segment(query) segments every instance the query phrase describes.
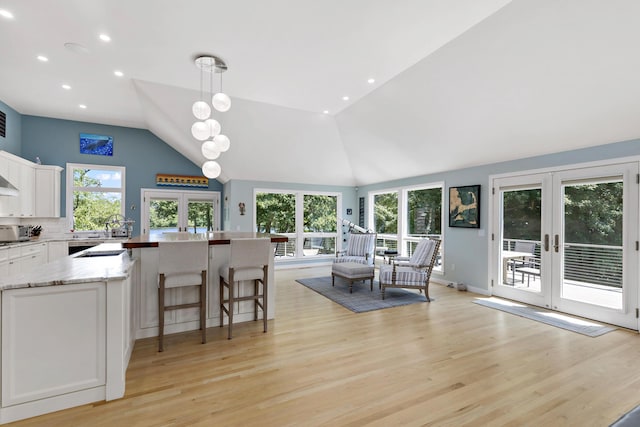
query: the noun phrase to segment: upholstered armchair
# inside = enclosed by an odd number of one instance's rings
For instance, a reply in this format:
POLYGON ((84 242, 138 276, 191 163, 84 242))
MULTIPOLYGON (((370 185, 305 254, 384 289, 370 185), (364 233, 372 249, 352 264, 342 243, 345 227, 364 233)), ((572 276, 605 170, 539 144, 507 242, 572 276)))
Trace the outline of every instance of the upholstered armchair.
POLYGON ((424 292, 428 302, 430 300, 428 289, 431 274, 436 261, 440 244, 440 240, 434 239, 424 239, 419 242, 410 258, 398 258, 391 264, 385 264, 381 265, 379 275, 379 280, 381 288, 382 299, 385 299, 385 288, 403 288, 418 289, 424 292))
POLYGON ((375 233, 365 233, 361 234, 357 233, 350 233, 348 240, 346 249, 342 251, 337 252, 334 261, 336 263, 353 262, 373 266, 375 258, 375 250, 377 234, 375 233))

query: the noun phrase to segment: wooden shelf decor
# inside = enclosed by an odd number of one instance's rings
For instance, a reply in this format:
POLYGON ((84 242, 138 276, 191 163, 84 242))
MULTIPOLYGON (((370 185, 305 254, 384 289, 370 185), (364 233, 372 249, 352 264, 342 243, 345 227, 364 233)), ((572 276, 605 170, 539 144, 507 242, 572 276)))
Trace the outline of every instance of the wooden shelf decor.
POLYGON ((209 184, 209 179, 205 177, 201 176, 186 176, 180 175, 160 174, 156 174, 156 186, 175 186, 197 188, 208 188, 209 184))

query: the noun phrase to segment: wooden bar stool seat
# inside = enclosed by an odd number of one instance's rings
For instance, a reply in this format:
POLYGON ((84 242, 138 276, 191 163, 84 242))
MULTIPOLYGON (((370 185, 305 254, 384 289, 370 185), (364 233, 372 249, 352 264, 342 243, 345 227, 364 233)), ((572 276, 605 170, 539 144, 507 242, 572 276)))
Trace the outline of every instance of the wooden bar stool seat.
POLYGON ((158 307, 159 325, 159 352, 163 351, 165 311, 192 308, 199 308, 200 320, 200 329, 202 333, 202 344, 206 343, 206 299, 208 256, 208 240, 191 241, 185 240, 183 241, 158 242, 159 252, 158 307), (193 302, 169 305, 165 304, 167 290, 186 287, 199 287, 198 301, 193 302))
POLYGON ((232 339, 232 330, 235 308, 235 304, 240 301, 254 301, 254 321, 258 321, 258 308, 262 309, 263 332, 267 332, 268 269, 269 260, 272 255, 270 238, 251 238, 230 240, 230 254, 229 263, 221 266, 219 271, 220 277, 219 297, 220 301, 220 327, 222 327, 225 313, 228 317, 228 339, 232 339), (244 281, 253 281, 253 295, 240 296, 240 283, 244 281), (259 291, 262 284, 262 292, 259 291), (227 290, 225 299, 225 289, 227 290))

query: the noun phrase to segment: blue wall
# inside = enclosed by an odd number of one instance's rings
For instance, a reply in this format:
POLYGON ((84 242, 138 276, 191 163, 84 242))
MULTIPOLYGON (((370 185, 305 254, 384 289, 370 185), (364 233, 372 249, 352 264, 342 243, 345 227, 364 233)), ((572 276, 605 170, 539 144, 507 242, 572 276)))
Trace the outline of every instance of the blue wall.
MULTIPOLYGON (((103 165, 126 166, 126 205, 125 216, 135 220, 133 235, 139 234, 141 218, 140 188, 156 188, 156 173, 202 176, 201 169, 147 130, 55 119, 24 115, 22 119, 22 144, 21 157, 34 161, 36 157, 40 158, 43 164, 60 166, 66 169, 66 162, 103 165), (79 150, 79 133, 88 133, 112 136, 114 143, 113 156, 105 156, 81 154, 79 150)), ((61 183, 61 215, 66 217, 66 179, 63 171, 61 183)), ((222 191, 222 186, 217 180, 210 180, 208 191, 222 191)), ((180 186, 175 189, 186 189, 180 186)))
POLYGON ((18 156, 21 156, 22 142, 22 116, 17 112, 6 104, 0 101, 0 110, 6 114, 6 137, 0 137, 0 149, 18 156))

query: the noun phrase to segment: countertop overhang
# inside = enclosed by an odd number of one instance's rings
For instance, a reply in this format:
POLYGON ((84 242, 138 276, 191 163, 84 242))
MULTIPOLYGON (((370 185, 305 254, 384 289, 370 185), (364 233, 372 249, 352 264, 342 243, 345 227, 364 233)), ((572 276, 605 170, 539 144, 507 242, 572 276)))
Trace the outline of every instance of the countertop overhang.
POLYGON ((226 245, 230 244, 231 239, 238 238, 270 238, 272 243, 282 243, 288 241, 288 237, 281 235, 264 233, 250 232, 237 232, 225 231, 223 232, 195 233, 168 233, 156 235, 141 235, 130 239, 122 243, 122 247, 127 249, 142 248, 157 247, 159 242, 167 241, 186 240, 208 240, 209 245, 226 245))

